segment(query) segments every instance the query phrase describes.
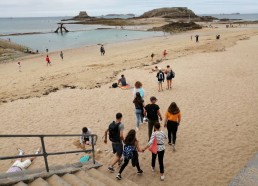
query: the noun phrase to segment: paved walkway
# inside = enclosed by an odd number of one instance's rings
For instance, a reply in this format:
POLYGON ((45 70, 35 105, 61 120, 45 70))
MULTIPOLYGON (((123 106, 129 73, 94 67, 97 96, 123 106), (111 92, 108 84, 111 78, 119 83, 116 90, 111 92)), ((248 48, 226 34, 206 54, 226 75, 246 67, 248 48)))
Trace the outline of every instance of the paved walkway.
POLYGON ((247 164, 244 168, 240 170, 240 171, 233 179, 230 183, 229 186, 258 186, 258 153, 256 153, 256 154, 247 164))

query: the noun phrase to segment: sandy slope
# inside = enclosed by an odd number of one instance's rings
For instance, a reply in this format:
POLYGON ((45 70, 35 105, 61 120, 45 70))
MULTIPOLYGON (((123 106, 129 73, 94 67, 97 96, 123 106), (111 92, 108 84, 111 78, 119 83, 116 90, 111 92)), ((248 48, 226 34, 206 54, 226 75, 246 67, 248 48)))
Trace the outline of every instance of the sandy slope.
MULTIPOLYGON (((232 178, 258 150, 258 130, 257 119, 258 101, 257 44, 258 40, 257 31, 239 29, 221 30, 204 30, 199 44, 190 41, 190 35, 195 33, 181 34, 174 36, 111 45, 107 46, 107 56, 100 58, 97 46, 65 51, 65 62, 60 62, 57 54, 52 54, 54 63, 51 68, 45 67, 44 59, 38 58, 29 59, 23 62, 23 72, 18 74, 15 63, 1 65, 0 72, 1 79, 0 86, 0 97, 9 100, 28 95, 35 98, 14 101, 0 105, 1 134, 25 134, 46 133, 44 134, 78 133, 83 126, 88 126, 101 138, 104 130, 113 118, 116 112, 123 112, 126 131, 135 127, 134 108, 132 104, 132 90, 124 91, 117 89, 109 89, 110 83, 106 85, 102 82, 110 82, 109 78, 113 78, 115 72, 125 69, 124 73, 131 84, 138 80, 143 82, 146 93, 146 103, 151 95, 156 95, 163 114, 171 101, 176 101, 182 110, 183 120, 178 133, 177 150, 174 154, 168 145, 165 156, 165 163, 166 179, 163 185, 226 185, 232 178), (170 52, 167 60, 158 65, 164 67, 169 63, 176 72, 176 77, 172 91, 157 92, 155 74, 150 72, 151 65, 145 67, 140 63, 151 64, 150 59, 144 58, 154 51, 159 59, 164 48, 170 52), (63 90, 38 98, 33 96, 41 96, 41 92, 52 86, 57 88, 62 84, 74 85, 85 89, 63 90), (214 42, 214 34, 219 31, 222 35, 222 39, 214 42), (100 88, 88 89, 95 86, 97 82, 103 84, 100 88), (40 76, 45 79, 40 81, 40 76), (40 91, 34 93, 35 89, 40 91)), ((150 153, 146 152, 139 157, 144 174, 140 177, 135 175, 135 170, 129 166, 122 175, 142 185, 156 185, 160 182, 158 173, 153 174, 150 169, 150 153)), ((0 155, 16 154, 16 147, 24 148, 28 153, 36 149, 39 144, 39 139, 7 140, 1 139, 0 155)), ((52 151, 72 148, 71 139, 58 139, 52 138, 47 140, 48 150, 52 151)), ((111 150, 110 143, 105 146, 100 140, 97 147, 103 151, 97 155, 98 160, 106 165, 100 169, 106 173, 106 166, 113 156, 106 149, 111 150)), ((75 155, 67 155, 60 157, 50 157, 50 164, 58 164, 78 160, 79 156, 75 155)), ((147 125, 142 125, 137 135, 141 144, 145 145, 147 141, 147 125)), ((10 161, 0 161, 0 170, 4 172, 11 163, 10 161)), ((39 157, 31 167, 44 166, 43 160, 39 157)), ((115 177, 115 173, 110 175, 115 177)))

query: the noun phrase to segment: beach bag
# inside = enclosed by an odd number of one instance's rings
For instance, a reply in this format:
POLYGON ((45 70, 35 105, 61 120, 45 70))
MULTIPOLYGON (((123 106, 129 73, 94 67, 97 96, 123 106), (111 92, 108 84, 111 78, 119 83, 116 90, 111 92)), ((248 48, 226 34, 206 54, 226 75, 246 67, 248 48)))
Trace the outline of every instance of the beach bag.
POLYGON ((114 120, 109 126, 108 130, 109 132, 109 140, 112 142, 120 142, 121 140, 120 141, 120 136, 119 127, 120 123, 116 124, 114 120))
POLYGON ((153 154, 157 154, 158 147, 156 135, 155 133, 154 139, 152 144, 149 148, 149 149, 153 154))
POLYGON ((175 73, 172 69, 171 72, 172 72, 171 77, 174 78, 175 78, 175 73))
POLYGON ((86 155, 80 158, 80 163, 84 163, 89 161, 90 157, 89 155, 86 155))
POLYGON ((112 86, 112 88, 117 88, 118 86, 118 84, 117 83, 113 83, 112 86))
POLYGON ((135 149, 135 146, 129 145, 125 145, 124 147, 123 154, 125 158, 129 160, 133 158, 135 149))

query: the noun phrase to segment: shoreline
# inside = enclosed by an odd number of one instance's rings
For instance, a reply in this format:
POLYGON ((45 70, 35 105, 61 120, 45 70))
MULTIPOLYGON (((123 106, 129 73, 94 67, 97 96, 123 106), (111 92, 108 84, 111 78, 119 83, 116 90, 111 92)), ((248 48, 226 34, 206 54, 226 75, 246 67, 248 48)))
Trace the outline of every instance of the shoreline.
MULTIPOLYGON (((33 97, 40 97, 48 94, 51 92, 56 91, 68 87, 72 87, 80 89, 92 89, 109 83, 113 81, 119 73, 125 69, 136 68, 153 65, 153 62, 148 60, 152 50, 157 56, 155 60, 163 58, 152 49, 147 54, 133 57, 130 51, 128 54, 129 56, 121 59, 116 57, 113 59, 112 55, 107 57, 110 62, 106 64, 102 64, 106 58, 99 58, 99 45, 94 45, 90 46, 84 46, 79 48, 63 50, 66 59, 68 56, 68 60, 76 53, 80 62, 76 62, 74 67, 83 78, 85 70, 79 70, 80 68, 85 69, 91 74, 98 69, 106 73, 104 78, 93 79, 91 78, 86 82, 80 78, 78 82, 69 79, 74 76, 72 71, 66 68, 65 72, 60 74, 54 71, 62 68, 59 58, 59 51, 50 52, 49 55, 53 62, 55 67, 57 64, 57 69, 51 69, 50 71, 54 70, 52 76, 56 80, 54 83, 48 82, 43 83, 41 78, 49 78, 42 73, 38 74, 34 74, 37 78, 32 81, 34 82, 28 86, 35 86, 40 85, 39 89, 29 93, 24 93, 28 91, 15 93, 14 97, 11 89, 9 95, 6 94, 0 98, 2 103, 11 102, 20 99, 27 99, 33 97), (88 51, 93 54, 98 56, 84 56, 81 52, 88 51), (82 56, 86 57, 85 60, 93 61, 82 65, 84 60, 82 56), (101 62, 95 62, 101 59, 101 62), (112 71, 108 68, 112 67, 112 71), (65 77, 61 81, 61 77, 65 77)), ((227 48, 235 45, 237 41, 247 39, 256 33, 258 33, 258 30, 249 31, 237 31, 234 33, 224 33, 230 36, 227 41, 222 41, 210 40, 210 33, 215 31, 209 29, 205 29, 200 32, 204 38, 204 42, 198 44, 197 49, 195 43, 191 42, 187 39, 187 44, 183 47, 184 40, 194 34, 196 31, 192 31, 170 35, 140 39, 136 40, 124 41, 120 43, 114 43, 106 44, 107 55, 109 55, 109 51, 120 50, 121 47, 127 47, 140 46, 141 51, 152 43, 165 43, 170 41, 175 42, 174 39, 178 40, 179 47, 175 46, 168 52, 173 53, 173 59, 176 59, 185 56, 197 53, 222 52, 226 50, 227 48)), ((22 61, 29 69, 28 65, 31 64, 36 72, 40 72, 34 67, 39 66, 39 62, 44 64, 44 59, 45 53, 37 54, 36 55, 23 57, 12 61, 13 62, 22 61), (32 65, 31 61, 37 61, 37 63, 32 65)), ((69 67, 68 62, 62 65, 69 67)), ((126 50, 120 55, 126 55, 126 50)), ((47 69, 42 69, 45 74, 47 69)), ((23 74, 17 74, 18 76, 23 74)))

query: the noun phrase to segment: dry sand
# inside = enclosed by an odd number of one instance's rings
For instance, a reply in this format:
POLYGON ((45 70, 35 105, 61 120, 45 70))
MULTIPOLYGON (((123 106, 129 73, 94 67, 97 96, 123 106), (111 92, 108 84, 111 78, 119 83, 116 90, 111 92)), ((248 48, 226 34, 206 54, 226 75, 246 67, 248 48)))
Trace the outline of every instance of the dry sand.
MULTIPOLYGON (((17 63, 0 64, 0 100, 9 102, 0 104, 0 134, 70 134, 79 133, 83 125, 91 128, 93 132, 99 136, 97 147, 101 152, 97 154, 97 159, 105 165, 100 169, 115 179, 115 175, 106 171, 107 166, 113 154, 104 150, 111 150, 111 143, 105 145, 101 139, 107 126, 114 118, 115 112, 122 112, 124 116, 125 132, 135 127, 134 107, 132 103, 132 90, 110 89, 109 87, 116 79, 115 75, 124 74, 131 85, 138 80, 142 81, 146 92, 146 103, 151 95, 155 95, 158 99, 157 103, 160 107, 163 116, 171 101, 177 102, 184 116, 178 132, 177 151, 173 152, 170 146, 166 146, 165 161, 165 171, 166 179, 162 185, 227 185, 232 178, 258 150, 258 127, 257 123, 258 97, 258 72, 258 52, 258 29, 237 28, 231 29, 218 28, 220 29, 208 29, 169 36, 107 45, 105 58, 99 55, 99 46, 87 47, 64 51, 65 61, 60 61, 58 53, 49 54, 54 64, 50 67, 46 67, 45 57, 40 55, 32 58, 26 58, 22 60, 22 72, 18 72, 17 63), (168 49, 168 59, 157 65, 164 68, 169 63, 175 71, 176 76, 172 90, 158 93, 155 74, 150 72, 155 65, 151 66, 150 55, 152 51, 156 54, 155 59, 160 59, 163 49, 168 49), (190 36, 197 33, 201 36, 198 44, 190 40, 190 36), (63 89, 45 96, 41 96, 56 88, 63 89), (216 41, 214 36, 219 32, 222 40, 216 41), (63 85, 73 86, 77 89, 64 89, 63 85), (100 84, 101 88, 94 88, 100 84), (18 99, 22 97, 27 99, 18 99)), ((135 169, 129 166, 125 169, 123 176, 131 179, 141 185, 156 185, 160 183, 159 179, 158 166, 155 173, 151 173, 150 166, 151 154, 146 152, 140 155, 140 163, 144 172, 143 176, 136 176, 135 169)), ((27 153, 32 153, 40 144, 39 139, 1 139, 0 155, 15 155, 17 147, 24 148, 27 153)), ((51 152, 74 149, 71 138, 48 138, 47 143, 47 150, 51 152)), ((74 162, 78 160, 81 155, 66 155, 55 157, 49 157, 50 165, 74 162)), ((147 125, 143 123, 137 135, 141 145, 147 145, 147 125)), ((4 172, 11 164, 11 160, 0 161, 0 171, 4 172)), ((44 166, 43 158, 38 158, 30 168, 44 166)))

